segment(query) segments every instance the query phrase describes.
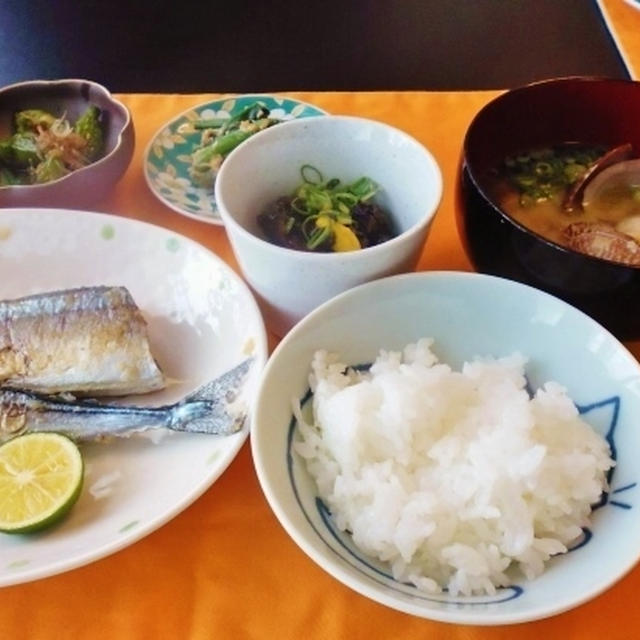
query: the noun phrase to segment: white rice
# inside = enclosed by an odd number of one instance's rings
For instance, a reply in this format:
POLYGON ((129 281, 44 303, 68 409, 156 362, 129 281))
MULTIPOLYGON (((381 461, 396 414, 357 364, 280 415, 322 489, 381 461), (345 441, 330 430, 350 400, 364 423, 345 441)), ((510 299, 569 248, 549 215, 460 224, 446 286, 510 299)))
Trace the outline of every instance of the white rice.
POLYGON ((382 351, 368 372, 347 371, 336 355, 319 350, 314 356, 310 381, 313 397, 313 425, 307 424, 297 408, 300 437, 295 449, 304 459, 338 528, 352 533, 354 544, 366 554, 389 563, 395 579, 409 582, 432 594, 446 588, 452 594, 494 593, 496 587, 510 584, 507 568, 518 567, 527 579, 538 576, 551 556, 563 552, 583 534, 581 528, 587 525, 592 506, 606 487, 606 472, 613 464, 607 442, 582 419, 565 389, 555 382, 548 382, 530 399, 524 373, 525 358, 518 354, 499 359, 486 359, 465 363, 460 373, 439 362, 431 349, 432 339, 423 339, 399 352, 382 351))

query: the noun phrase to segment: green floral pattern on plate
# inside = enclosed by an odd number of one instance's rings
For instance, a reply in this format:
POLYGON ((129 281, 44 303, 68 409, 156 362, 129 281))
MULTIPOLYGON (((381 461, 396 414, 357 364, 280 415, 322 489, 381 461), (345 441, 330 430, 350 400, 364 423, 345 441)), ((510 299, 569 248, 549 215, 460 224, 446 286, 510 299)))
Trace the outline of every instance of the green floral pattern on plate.
POLYGON ((9 563, 7 566, 8 569, 16 569, 24 567, 29 564, 30 560, 26 559, 18 559, 9 563))
POLYGON ((128 531, 132 529, 138 525, 139 521, 137 519, 126 524, 119 529, 119 533, 123 533, 128 531))
POLYGON ((178 251, 180 247, 180 243, 178 239, 173 237, 166 240, 166 247, 168 251, 173 252, 174 252, 178 251))
POLYGON ((236 97, 217 100, 200 105, 189 110, 162 127, 152 139, 146 151, 144 163, 144 172, 147 183, 154 195, 166 205, 184 215, 214 224, 222 224, 216 206, 213 192, 196 186, 191 182, 188 172, 191 162, 191 154, 200 141, 200 133, 195 131, 191 125, 196 120, 203 118, 228 118, 240 111, 250 104, 259 101, 271 111, 271 116, 282 121, 327 114, 315 106, 291 98, 263 95, 243 95, 236 97))
POLYGON ((111 225, 104 225, 101 229, 101 234, 102 238, 106 240, 110 240, 114 238, 115 234, 115 230, 113 226, 111 225))

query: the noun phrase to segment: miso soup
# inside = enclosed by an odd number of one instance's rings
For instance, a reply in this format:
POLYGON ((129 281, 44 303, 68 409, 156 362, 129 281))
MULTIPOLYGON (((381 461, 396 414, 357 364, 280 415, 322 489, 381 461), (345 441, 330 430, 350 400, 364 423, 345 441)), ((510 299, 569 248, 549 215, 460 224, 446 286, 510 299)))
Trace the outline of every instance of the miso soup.
POLYGON ((576 143, 565 143, 559 145, 529 150, 505 158, 502 164, 493 171, 490 180, 490 194, 499 207, 519 223, 551 241, 594 256, 640 266, 640 159, 621 162, 599 170, 598 163, 607 151, 605 147, 589 146, 576 143), (580 198, 568 200, 568 196, 579 184, 582 179, 585 183, 584 197, 580 190, 580 198))

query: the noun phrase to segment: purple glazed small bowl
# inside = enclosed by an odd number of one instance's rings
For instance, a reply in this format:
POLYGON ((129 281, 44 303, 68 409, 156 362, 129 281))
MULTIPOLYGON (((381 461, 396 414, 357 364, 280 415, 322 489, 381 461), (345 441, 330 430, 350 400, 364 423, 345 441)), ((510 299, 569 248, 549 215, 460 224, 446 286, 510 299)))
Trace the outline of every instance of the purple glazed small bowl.
POLYGON ((65 79, 50 81, 29 81, 10 85, 0 89, 0 140, 11 136, 13 113, 26 109, 42 109, 64 116, 73 123, 91 103, 101 110, 101 118, 105 144, 103 154, 98 160, 59 179, 36 185, 22 185, 0 186, 0 207, 41 207, 80 208, 87 206, 105 197, 123 175, 132 158, 135 141, 133 122, 128 108, 115 99, 106 88, 92 81, 79 79, 65 79))

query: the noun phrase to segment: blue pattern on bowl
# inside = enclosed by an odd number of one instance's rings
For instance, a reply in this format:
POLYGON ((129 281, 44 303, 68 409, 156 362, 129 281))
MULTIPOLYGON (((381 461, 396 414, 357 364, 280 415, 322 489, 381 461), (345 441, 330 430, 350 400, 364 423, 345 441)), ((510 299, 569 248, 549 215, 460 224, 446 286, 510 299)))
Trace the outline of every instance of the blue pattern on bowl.
MULTIPOLYGON (((519 597, 525 592, 525 587, 516 584, 497 589, 496 595, 458 596, 453 600, 445 591, 441 594, 433 595, 419 590, 412 584, 395 580, 385 565, 365 555, 355 547, 349 534, 339 530, 334 523, 329 510, 321 498, 315 496, 314 507, 323 526, 318 526, 317 520, 303 502, 296 477, 296 467, 306 472, 303 461, 299 459, 293 451, 297 424, 297 419, 293 415, 288 426, 286 458, 288 475, 295 498, 308 523, 331 551, 372 580, 388 588, 421 600, 464 606, 495 604, 509 601, 519 597)), ((610 447, 612 459, 616 460, 615 431, 620 413, 621 400, 618 395, 606 399, 583 405, 575 403, 579 412, 607 441, 610 447), (593 415, 603 409, 605 415, 593 415)), ((631 489, 637 485, 637 481, 628 481, 622 486, 613 489, 614 466, 609 471, 606 477, 611 491, 603 493, 600 500, 593 506, 593 510, 609 505, 625 509, 632 509, 630 504, 610 499, 610 495, 618 494, 631 489)), ((574 552, 588 544, 594 535, 589 528, 583 528, 584 536, 568 552, 574 552)), ((312 398, 312 393, 309 388, 300 401, 301 408, 306 406, 312 398)), ((353 368, 360 370, 366 369, 370 365, 357 365, 353 368)))

